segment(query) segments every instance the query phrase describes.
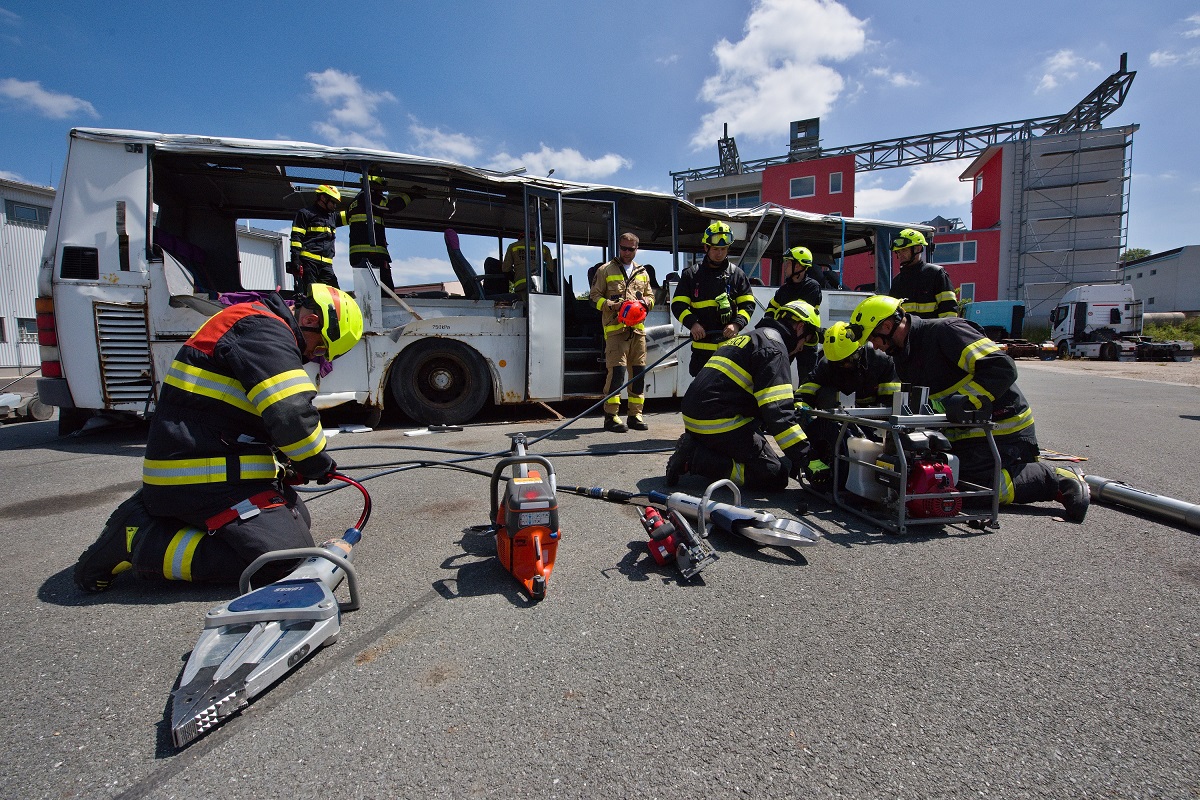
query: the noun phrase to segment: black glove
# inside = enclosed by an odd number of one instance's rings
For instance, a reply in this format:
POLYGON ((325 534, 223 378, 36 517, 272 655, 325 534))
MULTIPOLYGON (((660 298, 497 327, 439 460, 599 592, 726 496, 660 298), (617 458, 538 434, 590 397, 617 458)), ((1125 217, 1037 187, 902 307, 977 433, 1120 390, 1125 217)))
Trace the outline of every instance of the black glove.
POLYGON ((799 482, 806 473, 808 463, 815 458, 811 445, 807 440, 788 449, 787 455, 791 462, 790 476, 799 482))
POLYGON ((330 459, 330 463, 326 472, 315 480, 318 485, 325 485, 332 481, 337 472, 337 463, 330 459))
POLYGON ((285 467, 283 482, 288 485, 302 485, 308 483, 308 478, 299 473, 290 462, 285 467))

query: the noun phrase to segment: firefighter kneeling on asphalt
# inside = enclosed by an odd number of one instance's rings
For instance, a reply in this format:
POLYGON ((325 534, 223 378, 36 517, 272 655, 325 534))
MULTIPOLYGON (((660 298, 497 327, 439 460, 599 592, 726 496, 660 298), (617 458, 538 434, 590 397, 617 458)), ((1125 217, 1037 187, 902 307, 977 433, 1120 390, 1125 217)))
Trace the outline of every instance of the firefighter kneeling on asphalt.
MULTIPOLYGON (((237 584, 243 569, 267 551, 313 546, 309 513, 291 483, 327 483, 336 471, 313 399, 318 391, 302 365, 314 361, 325 375, 335 359, 349 351, 362 336, 363 320, 359 307, 345 291, 315 283, 291 310, 277 292, 268 294, 262 300, 229 306, 211 318, 182 346, 167 373, 148 434, 141 489, 112 513, 100 538, 82 554, 73 572, 76 585, 87 593, 107 590, 115 576, 130 569, 139 578, 237 584), (275 457, 280 451, 292 467, 285 471, 275 457)), ((256 579, 273 582, 295 566, 279 562, 265 566, 256 579)))
MULTIPOLYGON (((1016 363, 973 323, 958 317, 922 319, 902 310, 902 298, 875 296, 863 300, 851 314, 851 326, 858 326, 873 347, 892 355, 901 381, 930 389, 930 403, 937 412, 956 406, 972 409, 990 408, 994 439, 1001 458, 1000 504, 1058 501, 1065 507, 1065 518, 1082 523, 1089 506, 1090 492, 1080 472, 1072 468, 1051 466, 1040 460, 1032 410, 1016 384, 1016 363)), ((982 428, 949 428, 944 431, 960 461, 960 479, 977 485, 992 486, 994 462, 982 428)))
POLYGON ((821 334, 818 312, 805 301, 793 301, 775 309, 770 316, 765 316, 751 332, 738 334, 719 347, 699 371, 683 398, 681 409, 686 430, 680 438, 666 466, 666 485, 675 486, 683 474, 697 474, 709 481, 727 479, 750 490, 776 491, 786 488, 789 479, 808 472, 814 457, 797 415, 791 378, 791 357, 805 347, 814 345, 821 334), (781 460, 760 430, 773 437, 785 456, 781 460))

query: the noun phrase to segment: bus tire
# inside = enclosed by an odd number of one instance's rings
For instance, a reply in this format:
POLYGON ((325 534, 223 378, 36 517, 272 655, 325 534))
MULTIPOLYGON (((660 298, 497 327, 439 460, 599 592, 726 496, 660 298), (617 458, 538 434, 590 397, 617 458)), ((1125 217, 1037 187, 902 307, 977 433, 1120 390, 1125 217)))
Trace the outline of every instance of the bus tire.
POLYGON ((457 341, 442 339, 433 339, 417 343, 405 349, 393 364, 389 378, 391 391, 401 410, 418 424, 463 424, 473 420, 491 396, 492 385, 488 369, 482 357, 473 349, 457 341))

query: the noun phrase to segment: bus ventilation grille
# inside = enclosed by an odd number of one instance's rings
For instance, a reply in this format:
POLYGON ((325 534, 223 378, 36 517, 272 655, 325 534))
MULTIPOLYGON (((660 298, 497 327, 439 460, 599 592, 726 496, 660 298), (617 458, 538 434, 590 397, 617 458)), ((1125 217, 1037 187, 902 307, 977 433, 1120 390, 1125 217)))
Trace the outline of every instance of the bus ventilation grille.
POLYGON ((106 405, 133 402, 144 404, 153 399, 155 383, 149 341, 147 312, 145 304, 124 305, 96 303, 94 307, 100 356, 101 377, 106 405))

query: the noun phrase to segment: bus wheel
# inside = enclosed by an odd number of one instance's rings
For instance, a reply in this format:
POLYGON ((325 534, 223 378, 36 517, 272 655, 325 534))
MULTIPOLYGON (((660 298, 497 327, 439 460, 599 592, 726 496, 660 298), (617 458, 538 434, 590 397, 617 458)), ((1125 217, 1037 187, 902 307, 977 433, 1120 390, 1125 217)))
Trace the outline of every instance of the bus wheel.
POLYGON ((419 424, 465 424, 475 417, 491 395, 492 386, 488 369, 482 357, 475 351, 460 342, 449 340, 428 340, 405 348, 393 365, 389 379, 391 391, 401 410, 419 424))

